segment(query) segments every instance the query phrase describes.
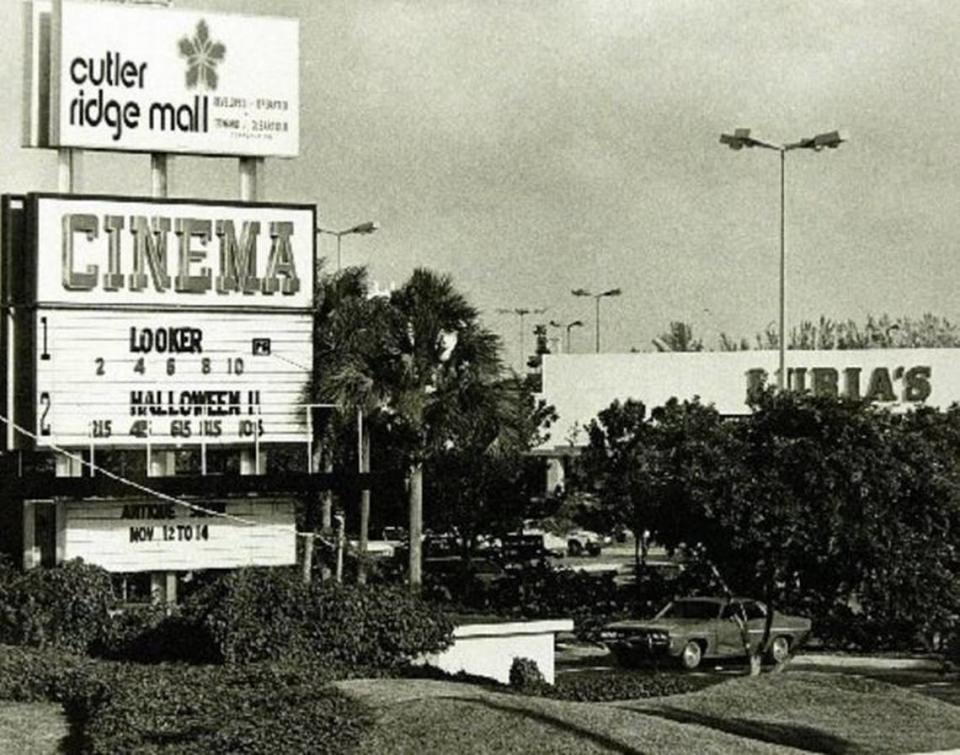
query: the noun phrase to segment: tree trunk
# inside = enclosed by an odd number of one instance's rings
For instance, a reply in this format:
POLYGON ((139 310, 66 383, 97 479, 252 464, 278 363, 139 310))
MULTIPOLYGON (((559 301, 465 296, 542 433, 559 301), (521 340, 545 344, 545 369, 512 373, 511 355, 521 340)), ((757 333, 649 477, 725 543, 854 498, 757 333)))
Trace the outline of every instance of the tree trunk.
MULTIPOLYGON (((327 537, 327 543, 331 541, 333 528, 333 502, 332 491, 325 490, 320 493, 321 523, 320 521, 321 532, 327 537)), ((324 449, 322 457, 324 472, 329 473, 333 472, 333 464, 331 456, 328 450, 324 449)), ((331 570, 326 562, 321 567, 321 581, 329 581, 332 575, 331 570)))
MULTIPOLYGON (((359 547, 358 570, 357 580, 359 584, 366 584, 367 578, 367 558, 371 501, 371 493, 367 482, 361 492, 359 547)), ((368 425, 362 439, 360 466, 361 473, 370 473, 370 454, 371 446, 369 425, 368 425)))
POLYGON ((422 461, 416 461, 410 469, 409 492, 409 561, 408 582, 410 591, 414 594, 420 594, 422 587, 422 507, 423 466, 422 461))

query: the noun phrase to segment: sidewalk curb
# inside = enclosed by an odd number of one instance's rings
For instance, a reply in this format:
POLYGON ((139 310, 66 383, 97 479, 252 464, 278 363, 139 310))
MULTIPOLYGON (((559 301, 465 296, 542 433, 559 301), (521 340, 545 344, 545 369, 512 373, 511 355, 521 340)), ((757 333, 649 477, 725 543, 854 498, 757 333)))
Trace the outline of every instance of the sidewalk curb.
POLYGON ((865 657, 811 653, 796 655, 790 663, 792 667, 806 666, 844 668, 886 669, 891 670, 921 670, 932 671, 947 670, 943 661, 929 658, 901 658, 865 657))

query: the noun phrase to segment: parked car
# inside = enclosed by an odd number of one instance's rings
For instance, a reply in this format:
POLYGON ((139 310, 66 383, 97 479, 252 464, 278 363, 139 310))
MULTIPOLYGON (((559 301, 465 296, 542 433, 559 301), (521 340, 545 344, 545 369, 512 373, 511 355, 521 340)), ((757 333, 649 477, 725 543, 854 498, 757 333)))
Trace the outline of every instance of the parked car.
MULTIPOLYGON (((688 669, 697 668, 703 658, 713 658, 745 656, 741 631, 741 621, 746 621, 751 647, 755 653, 762 639, 768 608, 761 602, 746 598, 697 597, 673 600, 651 620, 622 620, 605 625, 600 639, 611 651, 620 665, 630 666, 650 658, 674 658, 688 669)), ((807 618, 791 616, 774 611, 770 637, 765 653, 768 660, 779 663, 806 640, 811 630, 811 621, 807 618)))
POLYGON ((482 557, 473 557, 467 560, 454 556, 427 558, 424 562, 424 572, 441 580, 454 578, 461 576, 468 576, 476 581, 481 587, 486 589, 510 576, 506 569, 493 559, 482 557))
POLYGON ((587 530, 575 530, 567 533, 567 551, 570 556, 579 556, 585 553, 590 556, 596 556, 600 554, 604 545, 610 543, 610 537, 605 538, 595 532, 587 530))
POLYGON ((406 528, 399 526, 385 526, 382 530, 382 540, 398 545, 407 541, 408 537, 406 528))
MULTIPOLYGON (((376 558, 392 558, 395 554, 397 546, 393 543, 385 540, 368 540, 366 550, 369 557, 376 558)), ((352 539, 348 541, 349 548, 355 552, 359 551, 359 541, 352 539)))
POLYGON ((513 533, 505 535, 501 542, 501 556, 504 562, 513 564, 543 560, 549 556, 558 557, 565 556, 567 544, 565 538, 539 530, 531 530, 525 529, 520 533, 513 533))

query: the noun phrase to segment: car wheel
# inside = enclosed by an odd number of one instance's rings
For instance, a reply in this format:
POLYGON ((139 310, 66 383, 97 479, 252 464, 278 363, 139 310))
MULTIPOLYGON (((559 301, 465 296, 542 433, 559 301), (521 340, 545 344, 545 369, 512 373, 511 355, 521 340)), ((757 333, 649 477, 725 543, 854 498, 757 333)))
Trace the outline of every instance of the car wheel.
POLYGON ((569 555, 574 557, 582 555, 583 548, 580 542, 576 540, 569 540, 568 543, 568 549, 569 555))
POLYGON ((773 640, 767 653, 767 657, 770 662, 777 664, 784 662, 789 657, 790 649, 790 645, 789 638, 782 636, 776 636, 773 640))
POLYGON ((702 649, 700 644, 695 641, 689 641, 684 647, 680 657, 681 664, 685 669, 690 670, 696 669, 699 666, 702 659, 702 649))

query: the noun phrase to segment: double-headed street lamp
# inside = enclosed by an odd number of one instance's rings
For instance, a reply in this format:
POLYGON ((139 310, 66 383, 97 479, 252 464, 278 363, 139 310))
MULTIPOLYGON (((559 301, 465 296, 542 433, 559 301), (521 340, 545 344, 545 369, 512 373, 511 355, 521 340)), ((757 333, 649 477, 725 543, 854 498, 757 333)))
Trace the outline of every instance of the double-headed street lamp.
POLYGON ((595 299, 596 308, 595 311, 595 349, 596 353, 600 353, 600 299, 606 297, 611 297, 620 296, 622 293, 621 289, 617 288, 612 289, 596 294, 582 288, 578 288, 571 292, 574 296, 583 297, 591 297, 595 299))
POLYGON ((565 328, 566 332, 566 353, 571 353, 571 329, 575 327, 580 327, 584 326, 584 322, 578 319, 570 322, 565 325, 559 321, 553 320, 550 321, 550 325, 557 328, 565 328))
POLYGON ((523 373, 525 362, 524 335, 524 317, 528 314, 541 314, 545 312, 547 308, 532 308, 519 307, 515 308, 499 308, 495 310, 502 314, 515 314, 519 316, 520 334, 520 372, 523 373))
POLYGON ((786 385, 786 293, 785 270, 785 153, 797 149, 811 149, 818 152, 824 148, 835 149, 848 138, 845 133, 837 130, 820 134, 791 143, 780 145, 752 137, 749 129, 736 129, 732 135, 722 134, 719 141, 734 150, 757 147, 778 151, 780 156, 780 249, 779 284, 779 368, 777 378, 778 389, 782 391, 786 385))
POLYGON ((316 230, 317 234, 325 234, 337 237, 337 271, 341 271, 341 238, 346 235, 355 234, 367 235, 372 233, 379 229, 379 223, 372 221, 368 221, 344 230, 338 231, 331 230, 318 227, 316 230))

